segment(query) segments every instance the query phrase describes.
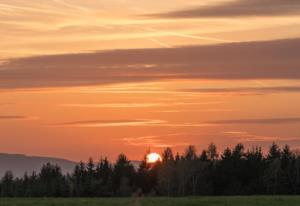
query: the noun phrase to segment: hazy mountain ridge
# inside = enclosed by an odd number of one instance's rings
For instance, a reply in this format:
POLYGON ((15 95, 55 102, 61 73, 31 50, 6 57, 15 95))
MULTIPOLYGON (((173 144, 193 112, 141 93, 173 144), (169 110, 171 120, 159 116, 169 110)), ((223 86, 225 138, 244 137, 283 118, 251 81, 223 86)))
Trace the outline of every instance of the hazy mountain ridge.
POLYGON ((2 177, 6 171, 10 170, 11 171, 12 171, 14 175, 18 177, 23 176, 25 172, 31 173, 34 171, 39 172, 43 164, 50 163, 59 165, 61 168, 63 173, 65 173, 72 172, 76 164, 76 162, 64 159, 59 158, 47 157, 33 156, 29 156, 22 154, 12 154, 0 153, 0 177, 2 177))

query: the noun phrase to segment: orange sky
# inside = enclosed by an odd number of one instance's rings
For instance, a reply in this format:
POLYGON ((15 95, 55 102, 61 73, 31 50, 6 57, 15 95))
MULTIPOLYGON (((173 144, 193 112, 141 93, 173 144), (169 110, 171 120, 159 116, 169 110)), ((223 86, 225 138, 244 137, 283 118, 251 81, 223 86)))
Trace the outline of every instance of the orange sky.
POLYGON ((62 157, 74 160, 85 160, 90 156, 97 158, 101 155, 114 159, 118 153, 123 152, 133 159, 140 159, 148 148, 158 153, 165 147, 169 146, 180 152, 189 144, 195 144, 199 150, 205 148, 211 142, 216 143, 220 149, 241 142, 248 146, 258 145, 267 146, 273 141, 283 144, 287 143, 296 148, 300 148, 300 93, 300 57, 299 53, 300 45, 300 4, 292 0, 252 0, 230 0, 214 0, 198 1, 168 0, 160 2, 149 1, 109 0, 90 1, 82 0, 0 0, 0 152, 62 157))

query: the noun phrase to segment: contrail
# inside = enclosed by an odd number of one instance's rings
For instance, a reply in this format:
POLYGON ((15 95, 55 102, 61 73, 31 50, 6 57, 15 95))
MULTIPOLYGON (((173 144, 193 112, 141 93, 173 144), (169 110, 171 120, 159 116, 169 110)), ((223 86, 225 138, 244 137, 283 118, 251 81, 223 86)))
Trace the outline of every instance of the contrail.
POLYGON ((268 87, 270 85, 262 81, 258 80, 254 80, 252 81, 260 86, 264 87, 268 87))
MULTIPOLYGON (((162 34, 162 36, 167 36, 167 35, 171 36, 175 36, 184 38, 188 38, 192 39, 201 40, 212 41, 222 43, 227 43, 232 42, 232 41, 216 38, 200 36, 195 35, 185 34, 177 32, 171 31, 164 31, 151 28, 134 25, 127 25, 125 26, 135 28, 150 32, 157 32, 162 34)), ((149 40, 161 46, 168 48, 172 48, 172 46, 165 43, 152 38, 146 38, 149 40)))
POLYGON ((158 30, 151 28, 141 28, 147 31, 158 32, 174 36, 178 36, 179 37, 195 39, 200 40, 214 41, 218 42, 227 43, 232 41, 216 38, 208 37, 193 35, 189 34, 185 34, 177 32, 169 31, 164 31, 158 30))
POLYGON ((165 48, 172 48, 172 46, 163 42, 156 39, 150 38, 146 38, 149 40, 165 48))
POLYGON ((175 32, 165 32, 168 34, 175 36, 188 38, 200 40, 204 40, 213 41, 225 43, 232 42, 227 40, 215 38, 209 37, 198 36, 194 35, 186 34, 175 32))
POLYGON ((49 9, 48 7, 44 9, 42 8, 34 8, 23 6, 19 6, 8 4, 6 4, 0 3, 0 11, 6 11, 12 12, 18 10, 22 11, 37 12, 47 14, 53 14, 62 15, 66 15, 66 12, 61 11, 57 10, 49 9))
POLYGON ((90 10, 84 7, 79 6, 65 2, 64 0, 52 0, 55 2, 59 4, 61 4, 68 7, 72 9, 76 9, 82 11, 86 11, 84 12, 89 11, 90 11, 90 10))
POLYGON ((63 14, 62 12, 54 11, 48 11, 44 9, 34 8, 32 8, 24 6, 19 6, 7 4, 0 3, 0 9, 4 10, 8 10, 12 11, 17 10, 23 10, 28 11, 35 12, 50 13, 63 14))

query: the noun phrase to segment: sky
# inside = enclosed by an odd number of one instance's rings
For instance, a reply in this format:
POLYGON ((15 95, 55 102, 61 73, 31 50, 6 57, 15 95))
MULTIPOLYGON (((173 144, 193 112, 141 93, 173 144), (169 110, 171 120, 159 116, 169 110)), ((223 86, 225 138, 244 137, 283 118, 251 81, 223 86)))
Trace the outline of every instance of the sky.
POLYGON ((300 59, 300 2, 296 0, 168 0, 162 1, 132 0, 0 0, 0 152, 59 157, 75 160, 85 160, 90 156, 98 160, 103 155, 114 161, 119 153, 125 153, 132 159, 140 160, 148 149, 154 152, 160 152, 166 147, 172 147, 175 152, 183 152, 188 145, 195 145, 199 151, 206 148, 212 142, 218 146, 220 152, 227 146, 231 147, 238 143, 242 143, 248 148, 258 145, 266 149, 274 141, 280 145, 289 144, 295 149, 300 149, 300 59))

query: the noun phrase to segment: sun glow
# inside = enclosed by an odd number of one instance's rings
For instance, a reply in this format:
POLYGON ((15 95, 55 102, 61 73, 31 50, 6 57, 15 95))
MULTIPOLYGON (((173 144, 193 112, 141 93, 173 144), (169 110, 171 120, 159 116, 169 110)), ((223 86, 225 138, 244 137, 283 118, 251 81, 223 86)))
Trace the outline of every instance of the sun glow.
POLYGON ((161 156, 157 153, 151 153, 147 155, 147 163, 155 163, 162 160, 161 156))

